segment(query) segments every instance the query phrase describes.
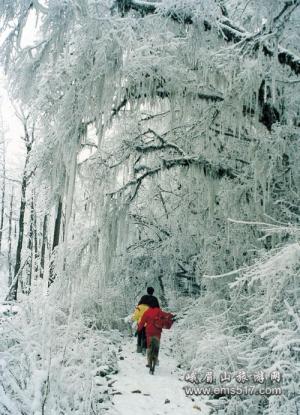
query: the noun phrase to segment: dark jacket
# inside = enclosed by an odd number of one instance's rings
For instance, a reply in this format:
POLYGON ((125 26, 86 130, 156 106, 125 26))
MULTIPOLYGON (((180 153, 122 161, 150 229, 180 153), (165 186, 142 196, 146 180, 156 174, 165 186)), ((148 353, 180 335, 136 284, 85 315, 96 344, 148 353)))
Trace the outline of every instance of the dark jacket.
POLYGON ((147 295, 143 295, 138 304, 138 305, 143 304, 148 305, 150 307, 159 307, 159 303, 157 297, 154 297, 156 296, 145 294, 147 295))

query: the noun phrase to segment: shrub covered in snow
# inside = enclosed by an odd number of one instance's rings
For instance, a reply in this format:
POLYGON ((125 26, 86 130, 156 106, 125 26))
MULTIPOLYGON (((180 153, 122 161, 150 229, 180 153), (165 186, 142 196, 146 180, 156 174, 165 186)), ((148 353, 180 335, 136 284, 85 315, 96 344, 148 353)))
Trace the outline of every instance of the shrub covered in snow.
POLYGON ((293 243, 275 251, 268 253, 229 284, 231 294, 227 301, 221 298, 220 293, 208 294, 194 302, 185 312, 176 329, 181 362, 186 367, 204 373, 212 369, 217 374, 226 371, 233 374, 244 369, 253 385, 252 375, 260 370, 264 372, 267 383, 272 372, 279 372, 282 378, 281 382, 275 385, 282 387, 282 396, 253 396, 247 395, 226 397, 227 402, 219 413, 226 414, 236 413, 253 415, 264 414, 296 415, 299 408, 299 398, 297 392, 300 387, 300 368, 299 359, 300 329, 299 310, 300 304, 299 293, 300 247, 298 243, 293 243))
POLYGON ((107 375, 117 372, 116 347, 120 340, 120 335, 116 332, 110 331, 100 331, 94 328, 88 328, 78 312, 72 307, 64 309, 55 305, 50 305, 49 298, 37 298, 22 305, 21 309, 14 317, 3 319, 1 323, 0 350, 0 413, 8 415, 39 415, 44 414, 63 415, 71 413, 85 415, 98 413, 102 408, 109 408, 108 382, 107 375))

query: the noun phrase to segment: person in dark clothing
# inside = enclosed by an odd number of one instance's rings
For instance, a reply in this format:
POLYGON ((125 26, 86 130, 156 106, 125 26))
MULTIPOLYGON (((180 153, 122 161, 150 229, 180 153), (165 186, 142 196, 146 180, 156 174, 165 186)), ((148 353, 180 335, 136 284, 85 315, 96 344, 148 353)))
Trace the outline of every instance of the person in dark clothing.
MULTIPOLYGON (((138 323, 139 323, 144 313, 150 306, 153 307, 158 307, 159 309, 159 304, 158 299, 154 296, 153 295, 154 291, 154 287, 147 287, 147 295, 143 295, 140 300, 138 304, 132 317, 132 319, 138 323)), ((137 352, 140 353, 145 353, 146 351, 146 337, 145 326, 142 330, 137 332, 137 352)))
POLYGON ((149 307, 144 313, 141 319, 138 324, 138 332, 142 332, 142 330, 146 330, 147 359, 147 364, 146 366, 150 368, 150 373, 154 375, 154 369, 157 364, 158 366, 158 358, 162 328, 155 326, 155 319, 159 317, 162 311, 159 307, 158 302, 156 297, 152 296, 149 300, 149 307))
POLYGON ((160 341, 162 330, 171 328, 176 316, 174 314, 161 310, 159 306, 156 297, 152 296, 149 300, 148 307, 143 314, 142 318, 139 320, 137 329, 140 333, 144 328, 146 331, 147 353, 147 364, 146 366, 150 368, 150 373, 154 375, 154 370, 158 363, 158 357, 160 345, 160 341))
MULTIPOLYGON (((142 296, 138 304, 135 309, 134 313, 132 317, 132 320, 137 322, 138 323, 139 323, 144 313, 150 306, 153 307, 159 307, 159 303, 157 299, 153 294, 154 292, 154 288, 152 287, 148 287, 147 290, 147 295, 142 296)), ((146 335, 145 328, 144 328, 136 333, 137 337, 137 352, 140 353, 146 353, 146 335)))
POLYGON ((152 287, 147 287, 147 295, 143 295, 140 300, 138 304, 138 305, 143 304, 148 305, 150 308, 150 303, 152 307, 159 307, 159 303, 157 297, 156 298, 153 294, 154 292, 154 288, 152 287))

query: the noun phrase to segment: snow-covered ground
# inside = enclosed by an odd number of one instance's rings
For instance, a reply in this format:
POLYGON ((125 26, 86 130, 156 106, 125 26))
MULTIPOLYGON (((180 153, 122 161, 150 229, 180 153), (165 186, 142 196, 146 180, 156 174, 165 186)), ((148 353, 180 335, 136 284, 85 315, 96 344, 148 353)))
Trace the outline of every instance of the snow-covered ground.
POLYGON ((171 333, 165 332, 162 337, 161 349, 159 358, 160 364, 156 367, 154 376, 149 374, 149 369, 145 367, 146 363, 146 357, 136 353, 136 339, 132 338, 125 342, 119 357, 119 373, 114 376, 114 385, 115 395, 113 399, 113 410, 109 411, 109 415, 166 415, 170 414, 175 415, 209 414, 209 408, 205 404, 203 398, 197 397, 192 398, 186 396, 183 387, 187 383, 183 381, 184 372, 176 367, 177 363, 170 353, 169 346, 171 333))

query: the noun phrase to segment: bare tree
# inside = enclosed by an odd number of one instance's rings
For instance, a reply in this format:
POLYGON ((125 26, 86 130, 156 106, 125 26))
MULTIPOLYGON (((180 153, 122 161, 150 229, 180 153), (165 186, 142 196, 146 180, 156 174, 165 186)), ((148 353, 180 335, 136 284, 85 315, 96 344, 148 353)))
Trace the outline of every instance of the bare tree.
POLYGON ((47 242, 47 228, 48 216, 46 215, 45 214, 43 222, 42 239, 41 251, 40 270, 40 278, 43 278, 44 274, 45 259, 45 255, 47 242))
MULTIPOLYGON (((58 246, 60 239, 62 221, 63 209, 62 198, 60 197, 58 201, 57 209, 56 214, 54 229, 53 241, 52 246, 52 254, 56 255, 55 254, 55 248, 58 246)), ((55 278, 54 265, 54 256, 52 256, 50 263, 50 267, 49 280, 48 284, 49 286, 53 283, 55 278)))
POLYGON ((25 214, 26 204, 26 192, 28 184, 29 176, 28 171, 28 165, 30 157, 30 154, 34 140, 34 125, 29 126, 30 120, 29 115, 25 115, 21 110, 17 115, 21 121, 23 126, 24 131, 24 135, 23 139, 25 143, 26 149, 26 155, 24 168, 21 187, 21 199, 19 212, 18 227, 18 239, 16 251, 16 259, 14 273, 14 277, 7 296, 7 300, 16 300, 17 298, 18 285, 21 271, 25 265, 25 263, 21 264, 23 243, 24 231, 25 214))
POLYGON ((1 140, 1 147, 2 152, 1 156, 2 160, 1 159, 2 165, 2 180, 1 199, 1 203, 0 224, 0 253, 1 255, 2 248, 3 228, 4 224, 5 206, 5 201, 6 179, 6 160, 5 137, 3 129, 4 129, 3 123, 2 120, 2 116, 0 116, 1 140))
POLYGON ((22 288, 24 293, 29 294, 31 290, 32 276, 34 270, 35 256, 34 252, 35 248, 35 228, 34 224, 35 220, 34 203, 34 199, 32 194, 31 200, 30 207, 29 230, 27 246, 27 248, 29 256, 26 266, 26 278, 25 283, 22 288))
POLYGON ((8 268, 9 274, 8 285, 11 286, 12 282, 12 222, 13 208, 14 196, 13 189, 11 194, 10 201, 9 218, 8 237, 8 268))

